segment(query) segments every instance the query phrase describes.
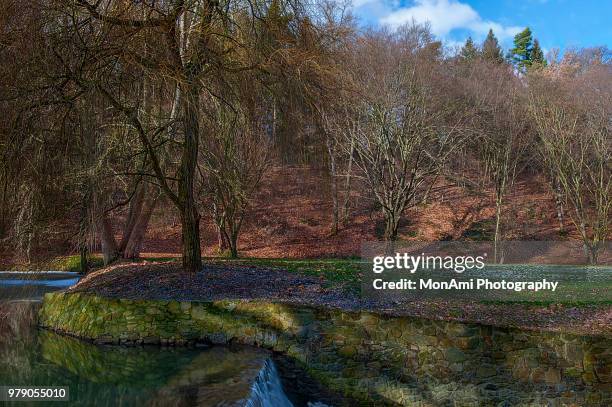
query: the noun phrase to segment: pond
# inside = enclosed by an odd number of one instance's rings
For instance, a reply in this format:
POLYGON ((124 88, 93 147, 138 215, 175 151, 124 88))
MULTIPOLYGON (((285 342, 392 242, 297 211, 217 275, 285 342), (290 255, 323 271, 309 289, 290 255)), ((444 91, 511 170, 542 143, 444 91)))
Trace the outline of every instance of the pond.
POLYGON ((37 300, 42 299, 43 295, 47 292, 53 291, 68 287, 79 281, 79 274, 71 272, 60 272, 54 271, 42 272, 2 271, 0 274, 0 301, 23 299, 37 300))
MULTIPOLYGON (((227 347, 223 346, 184 348, 101 346, 36 328, 37 300, 46 292, 60 289, 78 282, 78 275, 70 273, 0 273, 0 386, 68 387, 70 405, 81 406, 241 406, 326 406, 314 396, 295 388, 290 392, 283 390, 283 383, 295 380, 295 371, 283 370, 288 377, 279 374, 277 367, 278 359, 269 352, 249 347, 227 347)), ((20 401, 12 404, 21 406, 29 403, 20 401)), ((37 405, 42 402, 30 402, 37 405)))

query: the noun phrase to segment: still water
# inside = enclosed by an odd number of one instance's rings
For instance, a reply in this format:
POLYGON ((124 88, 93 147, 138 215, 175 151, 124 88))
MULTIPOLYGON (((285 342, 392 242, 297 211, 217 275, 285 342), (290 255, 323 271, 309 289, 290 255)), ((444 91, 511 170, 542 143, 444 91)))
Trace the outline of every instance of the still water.
POLYGON ((60 386, 69 388, 69 402, 15 402, 5 404, 19 406, 31 405, 118 406, 249 406, 258 407, 325 406, 306 394, 286 394, 274 360, 268 352, 250 347, 174 348, 101 346, 36 328, 37 300, 46 292, 63 288, 78 281, 78 275, 66 273, 24 274, 0 273, 0 386, 60 386))
POLYGON ((79 277, 77 273, 67 272, 0 272, 0 301, 20 299, 42 299, 42 296, 47 292, 58 290, 72 285, 79 281, 79 277))

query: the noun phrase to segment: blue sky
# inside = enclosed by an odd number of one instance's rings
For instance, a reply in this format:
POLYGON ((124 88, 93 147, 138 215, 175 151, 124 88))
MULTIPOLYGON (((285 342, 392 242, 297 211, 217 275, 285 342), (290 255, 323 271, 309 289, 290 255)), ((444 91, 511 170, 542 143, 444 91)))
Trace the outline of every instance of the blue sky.
POLYGON ((430 21, 432 30, 437 37, 444 40, 450 45, 463 43, 469 34, 478 42, 483 40, 489 28, 493 29, 505 49, 511 46, 514 34, 528 25, 545 50, 605 45, 612 49, 612 0, 462 0, 352 0, 355 14, 363 26, 371 25, 375 26, 386 25, 393 27, 414 19, 419 22, 430 21))

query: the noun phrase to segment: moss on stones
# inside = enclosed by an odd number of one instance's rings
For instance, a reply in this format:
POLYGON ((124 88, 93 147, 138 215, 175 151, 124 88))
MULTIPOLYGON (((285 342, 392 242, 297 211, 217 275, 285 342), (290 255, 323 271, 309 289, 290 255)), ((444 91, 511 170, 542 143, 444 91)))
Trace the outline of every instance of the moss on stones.
POLYGON ((201 341, 223 344, 230 342, 254 345, 284 353, 292 358, 316 379, 329 388, 358 400, 365 405, 493 405, 509 400, 514 404, 548 404, 552 400, 556 403, 582 405, 611 405, 610 386, 611 338, 585 337, 562 334, 524 331, 453 322, 431 321, 409 317, 394 318, 369 312, 347 312, 257 301, 230 301, 196 302, 125 300, 109 299, 78 293, 53 292, 46 295, 39 314, 41 326, 101 343, 183 345, 201 341))

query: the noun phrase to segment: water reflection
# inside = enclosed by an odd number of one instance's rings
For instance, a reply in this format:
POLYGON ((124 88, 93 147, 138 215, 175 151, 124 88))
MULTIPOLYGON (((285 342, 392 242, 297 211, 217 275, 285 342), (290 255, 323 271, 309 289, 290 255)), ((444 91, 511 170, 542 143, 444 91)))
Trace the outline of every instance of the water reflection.
MULTIPOLYGON (((69 388, 70 406, 214 406, 293 407, 284 393, 275 367, 268 352, 250 347, 175 348, 141 347, 129 348, 97 345, 36 328, 36 316, 44 293, 70 286, 78 281, 78 277, 72 273, 4 273, 0 274, 0 386, 60 386, 69 388)), ((44 405, 44 402, 20 402, 6 403, 14 406, 44 405)))
MULTIPOLYGON (((203 349, 143 347, 133 348, 100 346, 47 331, 38 331, 34 325, 37 304, 29 300, 0 304, 0 384, 12 386, 69 386, 70 405, 81 406, 221 406, 246 405, 283 407, 292 405, 283 392, 274 367, 267 352, 253 348, 245 347, 232 348, 218 347, 203 349)), ((23 402, 14 402, 18 406, 29 405, 23 402)))

